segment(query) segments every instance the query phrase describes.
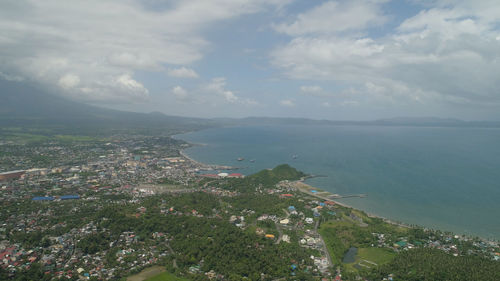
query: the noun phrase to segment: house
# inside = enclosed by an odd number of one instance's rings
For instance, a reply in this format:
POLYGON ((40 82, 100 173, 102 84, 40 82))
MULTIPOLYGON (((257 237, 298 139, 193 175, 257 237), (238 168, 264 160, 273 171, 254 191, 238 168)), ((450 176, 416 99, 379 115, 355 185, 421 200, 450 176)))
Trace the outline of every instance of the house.
POLYGON ((257 228, 256 230, 256 234, 259 235, 264 235, 265 232, 264 231, 262 228, 257 228))
POLYGON ((285 243, 290 243, 290 239, 289 235, 285 234, 282 236, 282 241, 287 242, 285 243))
POLYGON ((282 219, 284 220, 280 220, 280 224, 287 225, 289 223, 289 219, 282 219))

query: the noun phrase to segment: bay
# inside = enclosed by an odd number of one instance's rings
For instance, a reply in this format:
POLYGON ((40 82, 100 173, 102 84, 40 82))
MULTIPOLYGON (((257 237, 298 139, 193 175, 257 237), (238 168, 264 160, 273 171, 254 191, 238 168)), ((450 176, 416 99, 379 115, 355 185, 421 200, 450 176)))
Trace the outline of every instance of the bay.
POLYGON ((373 214, 406 223, 492 239, 500 239, 500 130, 477 128, 448 128, 369 126, 300 126, 291 125, 287 126, 252 126, 209 129, 176 136, 189 142, 204 145, 189 147, 184 152, 195 160, 205 163, 243 167, 239 172, 249 174, 284 163, 310 174, 325 176, 309 179, 307 183, 330 192, 342 195, 353 194, 367 194, 366 198, 343 199, 339 201, 373 214))

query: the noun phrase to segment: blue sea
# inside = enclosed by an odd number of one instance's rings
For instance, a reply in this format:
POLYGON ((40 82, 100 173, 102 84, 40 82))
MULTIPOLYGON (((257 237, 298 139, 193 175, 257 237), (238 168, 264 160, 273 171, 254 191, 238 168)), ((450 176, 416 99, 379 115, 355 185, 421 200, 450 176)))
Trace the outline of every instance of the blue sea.
POLYGON ((194 159, 205 163, 243 167, 239 172, 248 174, 283 163, 287 163, 309 174, 325 176, 307 180, 308 184, 340 195, 355 194, 367 194, 366 198, 343 199, 339 201, 373 214, 409 224, 416 224, 421 226, 491 239, 500 239, 500 129, 466 128, 392 127, 364 126, 252 126, 209 129, 176 136, 189 142, 204 145, 190 147, 184 152, 194 159), (246 160, 237 161, 240 156, 246 160))

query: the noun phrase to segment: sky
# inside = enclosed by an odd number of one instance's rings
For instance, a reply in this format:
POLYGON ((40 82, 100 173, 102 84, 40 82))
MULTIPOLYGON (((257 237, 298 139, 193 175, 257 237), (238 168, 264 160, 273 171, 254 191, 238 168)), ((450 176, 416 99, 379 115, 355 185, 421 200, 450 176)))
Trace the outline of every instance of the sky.
POLYGON ((106 0, 1 0, 0 5, 0 79, 29 83, 64 97, 100 106, 129 111, 148 112, 156 111, 171 115, 199 117, 245 117, 249 116, 294 117, 337 120, 368 120, 396 117, 428 117, 459 118, 467 120, 500 120, 500 6, 497 0, 331 0, 106 0))

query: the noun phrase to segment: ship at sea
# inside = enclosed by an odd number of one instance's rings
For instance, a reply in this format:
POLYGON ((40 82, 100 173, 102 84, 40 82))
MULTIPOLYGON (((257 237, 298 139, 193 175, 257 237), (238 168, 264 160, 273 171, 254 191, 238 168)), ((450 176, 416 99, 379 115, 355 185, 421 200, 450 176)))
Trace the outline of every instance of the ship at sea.
POLYGON ((240 157, 236 159, 238 160, 236 161, 243 161, 245 159, 241 157, 240 157))

